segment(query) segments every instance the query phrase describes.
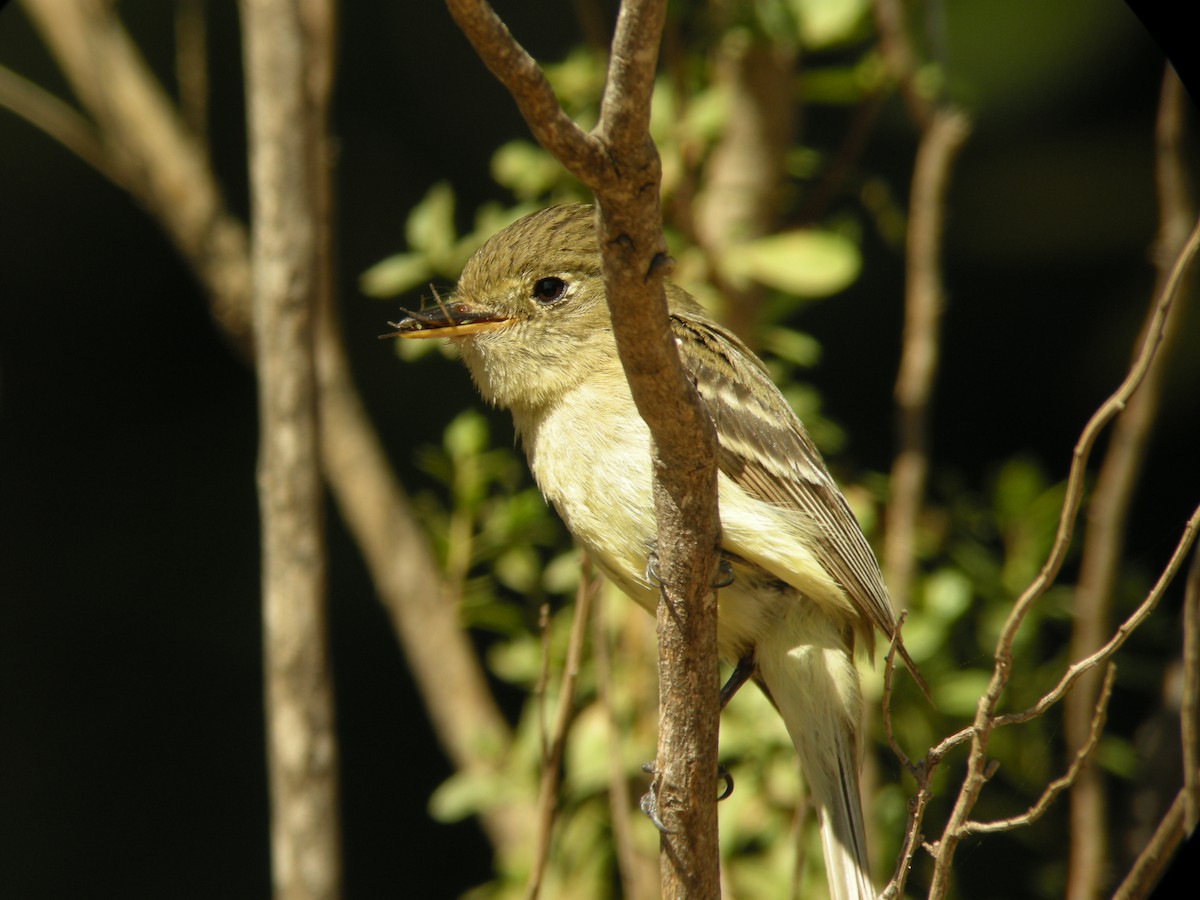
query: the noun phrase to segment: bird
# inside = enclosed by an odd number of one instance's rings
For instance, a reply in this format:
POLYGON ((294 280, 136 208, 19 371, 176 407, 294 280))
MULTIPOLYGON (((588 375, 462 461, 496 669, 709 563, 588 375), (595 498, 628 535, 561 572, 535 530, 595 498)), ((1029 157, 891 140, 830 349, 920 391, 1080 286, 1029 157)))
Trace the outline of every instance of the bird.
MULTIPOLYGON (((681 362, 716 430, 722 578, 718 593, 718 653, 737 668, 722 695, 722 705, 741 682, 752 677, 779 712, 796 749, 801 771, 817 812, 830 895, 836 900, 873 898, 860 789, 862 696, 854 656, 856 647, 873 652, 876 630, 893 639, 898 623, 874 553, 814 443, 756 355, 682 288, 664 281, 671 331, 681 362)), ((452 295, 423 311, 406 310, 386 337, 450 339, 457 347, 483 399, 509 412, 538 487, 598 568, 626 594, 653 615, 659 595, 653 568, 656 543, 650 432, 634 404, 617 352, 601 269, 601 254, 592 206, 576 204, 546 208, 525 216, 488 239, 466 263, 452 295)), ((901 652, 923 689, 923 683, 901 645, 901 652)))

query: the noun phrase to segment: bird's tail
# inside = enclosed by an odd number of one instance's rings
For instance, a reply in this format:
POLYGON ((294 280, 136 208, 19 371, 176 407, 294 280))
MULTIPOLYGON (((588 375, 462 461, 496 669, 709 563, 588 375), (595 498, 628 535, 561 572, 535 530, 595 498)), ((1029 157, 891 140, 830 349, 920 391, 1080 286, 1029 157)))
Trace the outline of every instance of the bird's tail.
POLYGON ((760 676, 782 716, 799 755, 801 770, 817 809, 831 900, 874 900, 876 893, 870 878, 859 783, 861 697, 858 675, 840 628, 812 604, 798 603, 766 640, 758 644, 757 655, 760 676))

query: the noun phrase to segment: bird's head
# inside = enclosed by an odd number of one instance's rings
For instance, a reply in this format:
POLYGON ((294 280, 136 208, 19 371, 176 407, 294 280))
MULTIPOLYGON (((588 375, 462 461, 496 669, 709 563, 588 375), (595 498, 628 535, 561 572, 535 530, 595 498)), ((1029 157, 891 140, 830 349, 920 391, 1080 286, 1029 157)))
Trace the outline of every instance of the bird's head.
POLYGON ((421 312, 402 311, 405 317, 395 324, 397 337, 412 339, 445 337, 455 341, 484 398, 502 407, 539 408, 602 368, 619 367, 604 288, 592 206, 574 205, 546 208, 523 218, 491 237, 467 262, 451 299, 421 312))

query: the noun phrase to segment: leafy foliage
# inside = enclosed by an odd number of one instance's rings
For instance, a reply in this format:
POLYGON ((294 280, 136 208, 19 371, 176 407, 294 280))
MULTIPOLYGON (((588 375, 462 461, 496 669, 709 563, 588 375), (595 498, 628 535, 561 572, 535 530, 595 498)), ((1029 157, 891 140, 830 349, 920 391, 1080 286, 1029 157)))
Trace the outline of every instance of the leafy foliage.
MULTIPOLYGON (((441 447, 421 451, 421 465, 444 489, 419 503, 451 579, 460 588, 464 622, 492 637, 488 659, 494 677, 530 692, 516 723, 516 741, 503 769, 485 777, 454 775, 431 800, 437 818, 458 819, 490 806, 536 797, 547 723, 555 706, 579 578, 577 556, 510 449, 496 449, 479 414, 466 411, 448 426, 441 447)), ((819 394, 801 377, 819 358, 820 344, 792 324, 816 298, 832 298, 861 276, 863 234, 869 230, 893 247, 903 234, 902 188, 871 172, 863 176, 855 217, 841 212, 819 224, 737 243, 716 258, 697 245, 688 223, 670 215, 688 204, 729 116, 729 95, 702 58, 693 54, 659 80, 651 129, 662 155, 667 237, 677 263, 675 277, 712 309, 722 310, 722 284, 753 285, 764 292, 756 337, 776 381, 826 453, 837 454, 844 434, 821 414, 819 394)), ((1038 571, 1052 542, 1063 491, 1034 460, 1015 458, 999 462, 985 486, 972 486, 951 469, 940 470, 920 528, 918 575, 904 641, 931 686, 936 708, 931 710, 902 675, 893 709, 895 732, 913 757, 969 722, 992 673, 995 641, 1014 598, 1038 571)), ((576 693, 546 891, 550 896, 615 897, 618 865, 611 817, 627 816, 641 865, 652 865, 658 842, 635 805, 647 781, 640 768, 655 746, 655 664, 652 621, 613 590, 595 641, 604 641, 616 663, 603 680, 594 653, 587 656, 576 693), (634 802, 614 811, 610 795, 618 783, 634 802)), ((723 869, 733 897, 782 897, 823 892, 819 843, 805 816, 794 752, 776 712, 759 692, 747 688, 724 712, 720 759, 737 779, 737 790, 720 806, 723 869), (797 847, 809 863, 797 875, 797 847)), ((406 293, 429 279, 453 279, 471 252, 500 227, 539 206, 588 198, 546 153, 528 141, 512 141, 494 152, 491 175, 515 198, 512 206, 480 208, 470 233, 455 233, 453 190, 436 184, 409 216, 407 250, 377 264, 363 276, 363 290, 381 297, 406 293)), ((881 69, 875 52, 862 46, 868 16, 866 0, 763 0, 735 6, 734 23, 711 24, 813 51, 834 47, 853 50, 807 69, 794 97, 806 104, 854 105, 880 87, 881 69)), ((982 817, 1020 814, 1064 767, 1059 721, 1053 716, 998 730, 989 749, 999 768, 979 810, 982 817)), ((913 784, 899 769, 878 728, 883 669, 877 660, 862 667, 872 735, 867 757, 878 784, 867 810, 878 871, 887 872, 898 853, 913 784)), ((1024 662, 1009 687, 1008 708, 1020 709, 1034 702, 1065 668, 1071 591, 1060 586, 1034 607, 1013 648, 1024 662)), ((1019 849, 1023 863, 1004 868, 1009 895, 1050 896, 1062 892, 1061 843, 1030 838, 1066 828, 1061 803, 1038 830, 990 837, 989 867, 1019 849)), ((603 87, 604 59, 579 49, 546 71, 563 106, 585 127, 593 123, 603 87)), ((884 475, 866 473, 843 486, 869 536, 874 538, 887 485, 884 475)), ((827 148, 796 147, 789 154, 794 204, 830 164, 827 148)), ((475 896, 504 898, 524 890, 528 859, 498 859, 495 879, 475 896)), ((941 823, 963 771, 963 760, 951 757, 937 776, 930 823, 941 823)), ((1127 777, 1133 764, 1130 734, 1108 736, 1099 757, 1110 770, 1127 777)), ((401 353, 430 342, 396 342, 401 353)))

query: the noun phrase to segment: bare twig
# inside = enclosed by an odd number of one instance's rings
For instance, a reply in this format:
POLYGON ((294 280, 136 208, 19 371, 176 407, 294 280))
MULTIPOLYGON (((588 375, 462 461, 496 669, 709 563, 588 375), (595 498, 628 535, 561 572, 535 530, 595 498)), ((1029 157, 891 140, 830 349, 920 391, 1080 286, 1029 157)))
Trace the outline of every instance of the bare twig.
POLYGON ((209 292, 214 316, 241 350, 248 351, 251 333, 249 252, 244 226, 229 212, 203 150, 185 126, 118 19, 113 5, 92 0, 22 0, 24 7, 66 75, 76 96, 94 121, 113 166, 124 175, 119 182, 152 213, 209 292))
MULTIPOLYGON (((594 604, 593 644, 598 700, 605 712, 609 736, 613 749, 609 756, 608 790, 611 825, 613 833, 616 863, 620 879, 621 896, 636 900, 650 895, 643 887, 643 880, 631 834, 628 813, 631 808, 631 797, 622 755, 615 750, 624 734, 619 722, 612 691, 613 679, 604 591, 597 592, 594 604)), ((585 570, 591 578, 590 565, 585 565, 585 570)))
POLYGON ((938 111, 928 118, 918 148, 911 191, 906 256, 905 318, 900 366, 895 389, 898 417, 898 448, 890 478, 891 500, 887 509, 885 556, 888 589, 897 608, 907 608, 916 560, 916 530, 929 467, 927 439, 930 404, 938 360, 939 327, 944 304, 940 249, 944 220, 945 194, 953 161, 969 132, 969 122, 963 114, 952 109, 938 111))
POLYGON ((1019 712, 994 716, 992 722, 994 727, 1025 722, 1044 714, 1051 706, 1067 694, 1083 674, 1108 661, 1153 611, 1178 572, 1195 540, 1200 526, 1200 508, 1198 506, 1187 523, 1173 553, 1154 586, 1139 605, 1104 644, 1087 656, 1072 663, 1055 686, 1040 698, 1036 704, 1019 712))
POLYGON ((1039 819, 1059 795, 1073 784, 1091 756, 1100 739, 1106 719, 1108 703, 1115 678, 1115 666, 1109 663, 1105 670, 1101 693, 1095 705, 1090 725, 1088 740, 1077 751, 1066 773, 1048 784, 1039 798, 1025 813, 1004 819, 985 822, 968 820, 963 827, 964 834, 1002 831, 1030 824, 1039 819))
POLYGON ((1200 551, 1195 551, 1185 584, 1184 603, 1184 636, 1183 640, 1184 680, 1180 713, 1180 719, 1184 773, 1184 827, 1188 835, 1194 831, 1200 818, 1200 736, 1198 732, 1198 718, 1200 714, 1200 551))
POLYGON ((598 205, 597 230, 603 254, 602 266, 617 346, 635 402, 652 433, 655 452, 653 463, 659 558, 660 732, 656 786, 660 813, 669 830, 662 840, 661 866, 664 896, 715 896, 719 890, 713 774, 716 770, 717 699, 716 606, 712 585, 719 525, 716 509, 715 433, 685 375, 671 341, 663 285, 668 259, 661 231, 659 157, 648 132, 649 105, 665 11, 664 0, 634 0, 621 4, 598 126, 586 134, 562 112, 540 70, 483 0, 447 0, 448 8, 486 65, 508 87, 535 137, 575 176, 595 191, 598 205))
POLYGON ((1113 900, 1140 900, 1148 896, 1172 855, 1184 838, 1184 798, 1182 789, 1158 826, 1150 841, 1138 856, 1126 877, 1113 895, 1113 900))
POLYGON ((100 136, 90 122, 63 101, 6 67, 0 66, 0 107, 5 107, 60 143, 67 149, 116 185, 127 188, 129 177, 122 158, 105 147, 100 136))
POLYGON ((891 712, 896 651, 901 639, 902 627, 908 612, 902 609, 897 620, 896 626, 890 641, 889 649, 885 657, 883 694, 882 699, 882 715, 887 741, 895 756, 914 778, 919 780, 921 775, 921 767, 913 763, 901 747, 895 737, 891 712))
MULTIPOLYGON (((1171 273, 1155 301, 1154 312, 1140 349, 1123 382, 1092 416, 1083 431, 1074 451, 1056 537, 1041 571, 1016 601, 1001 631, 995 651, 996 664, 987 689, 979 701, 971 732, 971 747, 967 773, 939 844, 930 896, 936 898, 944 897, 949 883, 951 862, 963 828, 986 780, 987 763, 986 748, 995 723, 995 709, 1011 675, 1013 644, 1017 631, 1032 605, 1054 581, 1065 559, 1082 499, 1084 477, 1091 452, 1101 432, 1126 404, 1142 382, 1160 346, 1165 320, 1170 311, 1183 276, 1200 246, 1200 223, 1197 224, 1171 269, 1171 273)), ((1195 522, 1193 518, 1185 535, 1185 541, 1194 536, 1195 522)), ((1125 639, 1119 632, 1113 641, 1125 639)))
MULTIPOLYGON (((1128 509, 1141 471, 1150 434, 1159 410, 1160 384, 1191 292, 1183 291, 1163 326, 1163 344, 1142 385, 1115 422, 1088 508, 1081 556, 1079 582, 1075 591, 1070 658, 1078 659, 1092 652, 1104 641, 1108 630, 1113 589, 1124 540, 1128 509)), ((1171 265, 1184 243, 1193 216, 1181 152, 1184 101, 1182 86, 1168 65, 1163 85, 1156 128, 1159 228, 1155 243, 1159 287, 1169 276, 1171 265)), ((1108 819, 1103 779, 1098 770, 1086 769, 1070 793, 1070 847, 1066 896, 1072 900, 1086 900, 1099 894, 1109 855, 1106 836, 1108 819)), ((1098 688, 1098 669, 1084 676, 1063 704, 1067 751, 1072 753, 1089 740, 1091 711, 1098 688)), ((1143 333, 1150 327, 1153 308, 1148 313, 1143 333)))
POLYGON ((793 49, 733 30, 722 39, 714 67, 714 86, 729 95, 728 120, 704 168, 704 186, 694 205, 695 234, 706 255, 716 263, 708 269, 725 302, 724 323, 753 346, 764 289, 759 284, 736 285, 721 276, 720 257, 729 247, 771 233, 779 216, 786 154, 792 138, 794 115, 791 88, 795 61, 793 49))
MULTIPOLYGON (((97 119, 98 145, 87 147, 72 138, 69 129, 90 129, 81 116, 61 127, 55 117, 78 115, 45 93, 34 93, 31 110, 16 110, 74 152, 107 154, 87 161, 142 202, 174 241, 207 290, 215 318, 234 344, 246 350, 251 345, 249 251, 243 226, 228 211, 204 162, 204 154, 168 103, 116 18, 94 21, 107 7, 92 3, 63 3, 59 0, 24 0, 56 58, 97 119), (92 77, 93 68, 119 73, 108 79, 92 77), (176 182, 188 186, 180 203, 173 187, 176 182), (122 159, 139 177, 125 177, 122 159), (208 197, 199 203, 190 191, 208 197)), ((491 696, 479 661, 457 620, 456 608, 437 569, 426 537, 418 524, 353 384, 334 310, 322 304, 317 336, 321 392, 321 449, 324 472, 342 514, 361 551, 398 636, 442 748, 461 772, 494 767, 509 747, 510 733, 491 696)), ((501 850, 521 842, 528 829, 526 811, 511 804, 480 814, 491 844, 501 850)))
POLYGON ((336 740, 327 644, 325 558, 313 328, 321 287, 316 181, 328 175, 314 170, 309 131, 324 131, 327 96, 317 99, 306 92, 304 77, 321 35, 305 34, 295 0, 243 0, 253 231, 252 269, 260 420, 259 490, 263 539, 264 645, 274 893, 281 900, 337 897, 341 893, 336 740))
POLYGON ((558 804, 558 793, 562 760, 569 728, 574 714, 574 698, 588 627, 591 617, 591 607, 601 586, 601 580, 587 575, 588 569, 585 565, 581 571, 567 653, 561 680, 554 723, 544 750, 537 811, 537 825, 534 860, 526 890, 527 900, 535 900, 540 894, 546 865, 549 858, 552 831, 558 804))
POLYGON ((179 87, 179 109, 184 122, 208 156, 208 114, 209 88, 207 70, 207 47, 206 0, 181 0, 176 9, 176 70, 179 87))

